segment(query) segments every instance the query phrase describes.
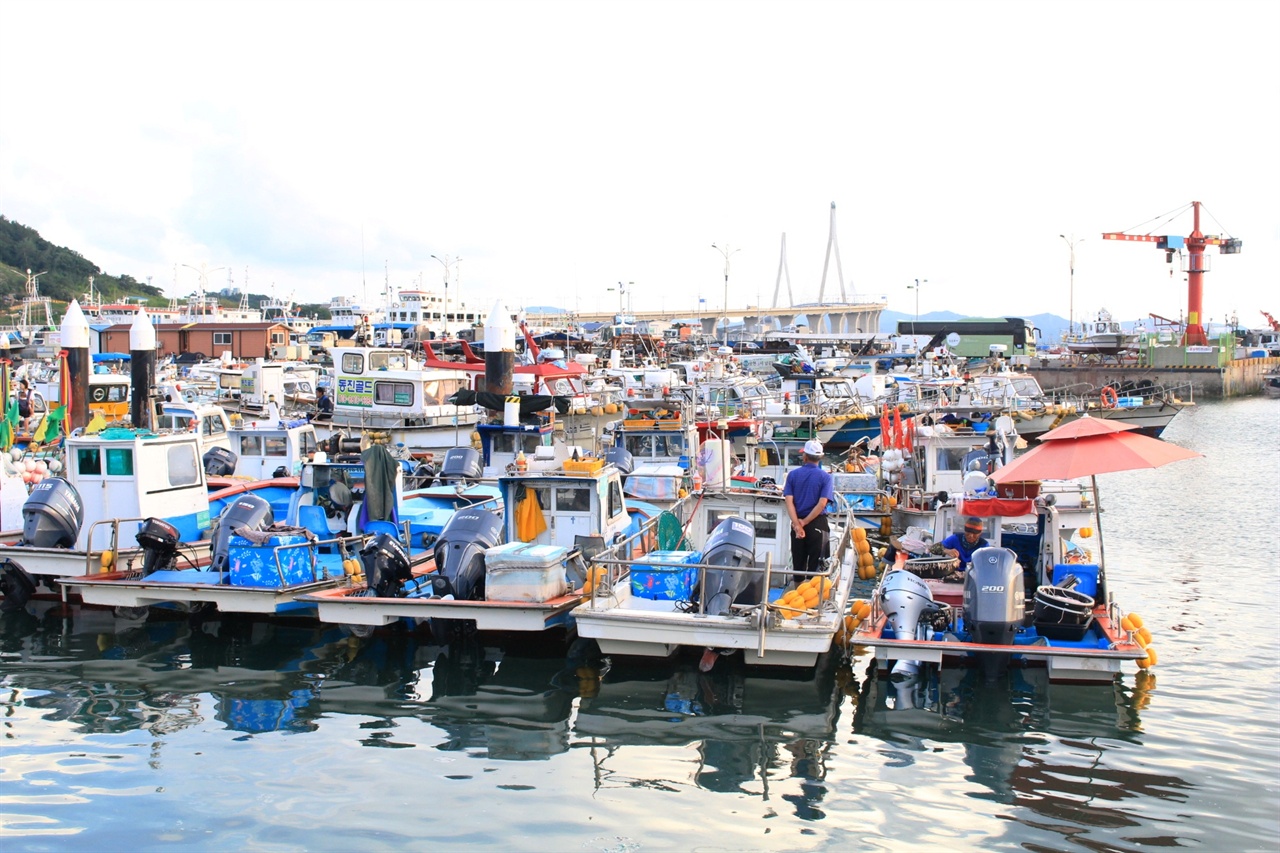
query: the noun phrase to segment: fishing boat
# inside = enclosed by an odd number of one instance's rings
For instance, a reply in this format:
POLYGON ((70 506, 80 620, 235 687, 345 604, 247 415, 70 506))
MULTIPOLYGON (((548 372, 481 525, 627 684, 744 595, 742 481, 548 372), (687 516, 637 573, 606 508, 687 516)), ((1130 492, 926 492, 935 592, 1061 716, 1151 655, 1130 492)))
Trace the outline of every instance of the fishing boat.
POLYGON ((41 584, 57 591, 56 581, 143 559, 143 542, 138 537, 139 522, 158 518, 172 530, 174 551, 193 566, 208 562, 210 517, 206 483, 198 439, 191 432, 159 433, 139 429, 112 427, 98 433, 66 436, 65 478, 49 478, 37 483, 20 507, 22 529, 6 535, 0 554, 6 608, 21 608, 41 584))
POLYGON ((829 650, 843 625, 853 580, 858 576, 858 550, 853 546, 853 513, 838 511, 832 515, 831 555, 816 575, 791 571, 788 515, 781 492, 762 490, 704 490, 691 496, 684 518, 684 532, 677 549, 654 552, 640 559, 597 560, 608 567, 607 574, 592 586, 588 600, 575 613, 579 636, 596 640, 603 654, 666 658, 682 648, 702 651, 701 669, 709 670, 721 656, 741 654, 747 664, 774 667, 811 667, 829 650), (782 594, 795 576, 801 598, 782 594))
POLYGON ((1272 398, 1280 397, 1280 369, 1273 369, 1263 377, 1262 389, 1265 395, 1272 398))
MULTIPOLYGON (((900 540, 908 552, 880 580, 873 595, 870 615, 855 628, 850 642, 875 649, 876 667, 900 680, 916 679, 922 666, 977 665, 992 679, 1012 666, 1044 665, 1051 681, 1098 681, 1112 679, 1126 660, 1145 668, 1157 663, 1150 636, 1135 613, 1126 615, 1113 595, 1103 544, 1095 473, 1155 466, 1198 455, 1095 418, 1084 418, 1047 433, 1039 446, 1009 463, 988 453, 962 468, 963 484, 949 495, 937 490, 928 509, 912 501, 915 525, 904 532, 900 540), (971 566, 961 573, 951 552, 938 550, 947 535, 969 529, 975 519, 987 544, 973 550, 971 566), (1077 481, 1090 475, 1090 485, 1077 481)), ((921 443, 926 459, 946 452, 928 435, 921 443)))
POLYGON ((1067 336, 1065 343, 1071 353, 1083 355, 1104 355, 1115 356, 1137 348, 1139 341, 1139 335, 1125 331, 1106 309, 1101 309, 1092 321, 1082 323, 1080 333, 1067 336))
POLYGON ((409 571, 430 559, 429 544, 440 534, 448 517, 461 508, 498 506, 494 490, 473 483, 480 471, 473 471, 469 482, 450 483, 444 488, 403 492, 404 469, 384 449, 376 445, 351 461, 330 461, 322 453, 306 464, 292 490, 287 482, 278 484, 288 504, 273 502, 271 493, 250 482, 209 495, 210 505, 223 508, 213 533, 208 564, 179 566, 165 526, 148 519, 140 536, 148 535, 142 560, 114 571, 66 579, 63 583, 78 593, 85 603, 133 608, 160 604, 215 605, 220 612, 278 614, 312 609, 298 600, 306 593, 352 582, 353 577, 397 570, 409 571))
MULTIPOLYGON (((535 455, 525 459, 522 471, 497 479, 505 512, 476 508, 456 513, 434 541, 432 560, 396 574, 369 574, 364 584, 317 591, 302 598, 315 606, 321 621, 357 626, 385 626, 404 619, 427 626, 442 640, 479 631, 542 631, 567 624, 570 612, 581 602, 588 561, 604 555, 642 553, 654 539, 659 508, 625 501, 619 469, 580 449, 573 458, 535 455)), ((461 453, 479 455, 473 448, 460 448, 461 453)))

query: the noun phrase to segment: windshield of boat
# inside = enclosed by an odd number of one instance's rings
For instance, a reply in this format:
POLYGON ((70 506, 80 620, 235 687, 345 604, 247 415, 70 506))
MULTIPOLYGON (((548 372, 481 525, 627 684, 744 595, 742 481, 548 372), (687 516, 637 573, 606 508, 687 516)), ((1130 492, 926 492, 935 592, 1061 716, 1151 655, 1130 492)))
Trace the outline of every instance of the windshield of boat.
POLYGON ((407 352, 378 351, 369 353, 369 369, 374 371, 385 370, 405 370, 408 366, 408 357, 407 352))

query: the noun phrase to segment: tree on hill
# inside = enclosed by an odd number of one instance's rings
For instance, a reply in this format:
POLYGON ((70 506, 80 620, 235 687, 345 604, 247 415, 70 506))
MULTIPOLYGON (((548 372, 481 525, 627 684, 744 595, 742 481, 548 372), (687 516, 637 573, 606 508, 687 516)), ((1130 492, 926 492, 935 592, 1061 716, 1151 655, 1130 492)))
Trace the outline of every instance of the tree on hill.
POLYGON ((143 283, 126 274, 107 275, 94 263, 73 250, 55 245, 44 239, 33 229, 0 215, 0 265, 10 268, 0 278, 0 296, 13 296, 19 299, 25 295, 26 271, 46 273, 37 281, 41 295, 62 301, 80 298, 87 290, 89 277, 94 276, 94 287, 106 301, 130 296, 164 297, 160 288, 143 283))

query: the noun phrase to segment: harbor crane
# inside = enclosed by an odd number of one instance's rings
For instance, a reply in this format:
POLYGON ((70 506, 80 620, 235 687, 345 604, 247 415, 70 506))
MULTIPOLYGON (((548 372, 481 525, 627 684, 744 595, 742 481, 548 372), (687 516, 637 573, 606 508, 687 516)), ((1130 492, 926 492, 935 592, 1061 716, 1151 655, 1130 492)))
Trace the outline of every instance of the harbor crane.
POLYGON ((1241 250, 1242 240, 1228 236, 1204 235, 1201 231, 1200 223, 1201 203, 1194 200, 1191 204, 1194 211, 1193 231, 1187 236, 1132 234, 1121 232, 1112 232, 1101 234, 1104 240, 1151 242, 1166 252, 1166 262, 1171 263, 1176 252, 1183 258, 1182 269, 1188 276, 1187 320, 1183 345, 1204 345, 1209 342, 1202 322, 1203 275, 1209 271, 1208 257, 1204 254, 1207 246, 1218 246, 1220 254, 1237 254, 1241 250))

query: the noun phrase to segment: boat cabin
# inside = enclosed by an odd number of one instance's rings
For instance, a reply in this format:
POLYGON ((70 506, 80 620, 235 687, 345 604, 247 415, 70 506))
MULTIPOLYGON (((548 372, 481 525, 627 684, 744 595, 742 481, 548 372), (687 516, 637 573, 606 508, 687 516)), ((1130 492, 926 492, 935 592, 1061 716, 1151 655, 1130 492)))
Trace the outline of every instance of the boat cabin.
MULTIPOLYGON (((405 350, 364 347, 348 347, 336 352, 334 386, 334 410, 331 421, 335 425, 358 425, 369 428, 409 426, 451 426, 460 423, 460 408, 447 402, 455 392, 469 388, 470 372, 461 369, 425 368, 405 350)), ((466 422, 475 422, 472 415, 466 422)))
MULTIPOLYGON (((83 551, 110 546, 110 525, 92 523, 99 520, 158 517, 176 526, 183 541, 197 541, 210 526, 209 505, 198 437, 190 432, 162 434, 128 428, 108 428, 97 434, 66 437, 67 477, 82 498, 84 522, 75 546, 83 551)), ((120 525, 120 548, 136 547, 136 525, 131 523, 120 525)))
POLYGON ((524 542, 573 548, 580 537, 599 537, 606 546, 623 538, 631 524, 623 492, 621 474, 617 469, 598 460, 584 460, 579 465, 582 470, 568 471, 564 469, 498 478, 506 513, 504 517, 506 542, 524 542), (535 496, 544 522, 536 532, 523 527, 522 503, 535 496))

